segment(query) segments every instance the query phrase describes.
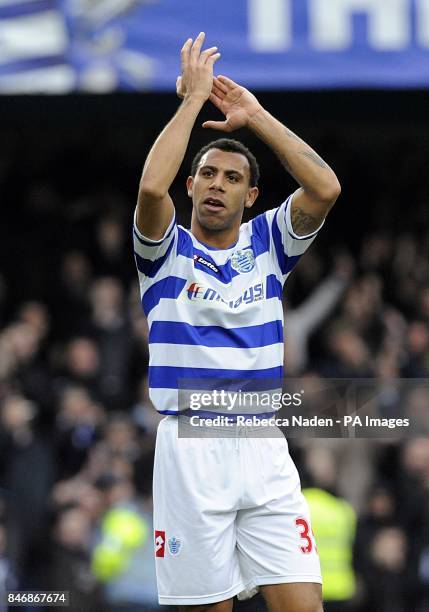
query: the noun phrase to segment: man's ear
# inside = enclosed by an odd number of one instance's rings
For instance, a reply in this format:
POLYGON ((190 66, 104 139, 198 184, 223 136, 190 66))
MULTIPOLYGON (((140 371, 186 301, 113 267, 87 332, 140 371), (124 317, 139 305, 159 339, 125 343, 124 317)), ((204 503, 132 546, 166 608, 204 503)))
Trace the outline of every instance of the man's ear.
POLYGON ((258 187, 255 186, 250 188, 247 195, 245 205, 246 208, 251 208, 253 205, 259 193, 258 187))
POLYGON ((190 198, 192 198, 192 196, 193 184, 194 180, 192 176, 189 176, 186 181, 187 193, 190 198))

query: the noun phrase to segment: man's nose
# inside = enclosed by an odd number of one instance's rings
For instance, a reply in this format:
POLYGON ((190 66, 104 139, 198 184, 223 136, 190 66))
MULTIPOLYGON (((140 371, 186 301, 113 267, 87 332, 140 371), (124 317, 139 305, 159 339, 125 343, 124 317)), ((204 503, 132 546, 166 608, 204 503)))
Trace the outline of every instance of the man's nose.
POLYGON ((222 176, 218 174, 219 175, 214 176, 212 182, 210 186, 210 189, 224 191, 224 180, 222 176))

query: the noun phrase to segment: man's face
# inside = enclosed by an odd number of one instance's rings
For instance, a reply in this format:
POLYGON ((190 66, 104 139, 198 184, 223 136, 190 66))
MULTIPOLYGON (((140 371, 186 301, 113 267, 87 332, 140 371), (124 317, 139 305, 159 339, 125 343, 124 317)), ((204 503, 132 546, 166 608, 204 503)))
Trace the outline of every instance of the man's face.
POLYGON ((216 231, 221 231, 240 224, 244 208, 252 206, 259 189, 250 187, 250 168, 247 158, 240 153, 222 151, 218 149, 210 149, 201 159, 195 177, 189 177, 187 182, 188 194, 192 199, 194 209, 193 213, 199 225, 207 230, 216 231))

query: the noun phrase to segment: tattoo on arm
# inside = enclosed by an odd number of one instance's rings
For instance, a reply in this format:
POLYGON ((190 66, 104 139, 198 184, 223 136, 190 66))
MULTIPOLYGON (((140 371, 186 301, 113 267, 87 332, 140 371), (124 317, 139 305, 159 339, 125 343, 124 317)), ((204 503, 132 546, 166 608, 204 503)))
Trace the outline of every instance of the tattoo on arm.
POLYGON ((296 140, 300 140, 300 138, 290 130, 289 129, 285 127, 285 131, 287 135, 288 136, 293 139, 296 140))
POLYGON ((320 167, 324 169, 328 169, 330 167, 323 160, 319 155, 312 151, 300 151, 299 154, 304 156, 311 160, 320 167))
MULTIPOLYGON (((322 169, 330 169, 329 165, 315 152, 311 150, 302 150, 297 153, 309 159, 322 169)), ((282 164, 288 172, 292 174, 291 166, 288 160, 285 155, 278 152, 277 154, 282 164)), ((285 127, 285 131, 288 137, 294 140, 300 141, 301 139, 296 135, 292 131, 285 127)), ((297 155, 295 151, 292 155, 297 155)))
POLYGON ((291 215, 292 225, 294 232, 298 235, 304 236, 313 232, 319 227, 320 221, 311 215, 307 214, 300 208, 292 205, 291 215))

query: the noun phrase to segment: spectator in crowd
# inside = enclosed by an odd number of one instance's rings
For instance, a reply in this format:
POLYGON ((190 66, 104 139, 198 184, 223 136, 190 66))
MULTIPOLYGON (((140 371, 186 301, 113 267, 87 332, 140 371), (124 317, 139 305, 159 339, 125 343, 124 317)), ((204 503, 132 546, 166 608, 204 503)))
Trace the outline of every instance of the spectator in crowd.
POLYGON ((70 604, 68 608, 71 612, 99 612, 103 607, 103 601, 100 587, 91 570, 90 544, 93 538, 93 527, 89 516, 81 507, 69 505, 59 509, 50 535, 50 544, 44 569, 44 580, 49 590, 56 591, 70 591, 70 604))
POLYGON ((344 612, 356 609, 354 599, 356 592, 356 583, 353 565, 353 547, 356 523, 356 515, 352 506, 332 490, 328 490, 315 486, 302 489, 309 505, 312 519, 312 526, 317 543, 317 548, 320 559, 323 582, 323 590, 324 612, 344 612))
POLYGON ((54 381, 56 392, 61 394, 66 387, 73 385, 83 387, 94 399, 101 399, 102 395, 100 381, 100 350, 96 342, 89 337, 81 336, 75 336, 66 345, 64 354, 58 368, 58 375, 54 381))
MULTIPOLYGON (((118 212, 108 213, 102 216, 97 224, 95 234, 97 246, 93 258, 95 262, 95 266, 99 275, 118 278, 128 283, 134 275, 127 248, 127 240, 128 236, 125 231, 126 221, 118 215, 118 212)), ((126 208, 123 201, 115 201, 114 204, 116 211, 125 210, 126 208)))
POLYGON ((72 386, 63 389, 58 401, 59 405, 55 426, 55 437, 59 467, 58 477, 67 477, 76 474, 83 466, 93 445, 101 438, 101 431, 105 421, 105 414, 101 406, 94 401, 84 387, 72 386))
POLYGON ((298 375, 306 370, 309 361, 308 348, 309 337, 323 322, 335 307, 342 294, 351 280, 353 268, 353 263, 350 257, 344 255, 337 257, 334 269, 330 276, 323 280, 304 302, 294 309, 288 309, 285 301, 285 318, 287 322, 285 348, 285 361, 289 377, 298 375))
POLYGON ((370 557, 364 576, 367 587, 367 604, 370 609, 376 609, 382 612, 407 612, 409 608, 409 601, 404 583, 404 573, 406 569, 407 557, 407 544, 405 532, 398 526, 383 527, 376 533, 372 541, 367 543, 370 548, 370 557))
POLYGON ((157 603, 157 593, 155 583, 155 569, 153 556, 152 539, 153 528, 151 508, 137 499, 132 482, 127 478, 118 478, 110 474, 105 474, 97 481, 97 486, 103 493, 105 501, 105 509, 100 522, 98 536, 93 552, 92 561, 93 572, 104 586, 104 594, 109 612, 153 612, 161 609, 157 603))
POLYGON ((9 552, 12 563, 17 567, 26 567, 40 536, 40 527, 46 519, 47 503, 50 489, 56 476, 54 467, 52 450, 47 442, 36 430, 35 423, 38 409, 36 405, 21 395, 9 395, 2 403, 0 415, 0 484, 8 493, 8 504, 9 552), (32 477, 28 477, 30 468, 32 477))
MULTIPOLYGON (((356 580, 353 565, 353 549, 356 527, 356 514, 353 508, 338 492, 338 470, 334 453, 330 447, 314 447, 309 449, 305 457, 305 477, 307 484, 303 491, 310 508, 312 524, 320 558, 323 582, 323 596, 325 612, 344 612, 355 609, 356 580)), ((316 544, 310 539, 307 545, 311 547, 316 544)))
POLYGON ((133 338, 125 305, 124 291, 119 281, 112 277, 102 277, 93 282, 90 292, 91 314, 89 321, 88 334, 95 340, 99 348, 100 360, 99 381, 101 394, 106 407, 112 409, 122 409, 131 402, 130 387, 130 379, 131 361, 134 356, 135 342, 133 338))
POLYGON ((407 357, 402 369, 402 375, 407 378, 426 378, 429 374, 429 321, 415 320, 409 323, 407 337, 407 357))

